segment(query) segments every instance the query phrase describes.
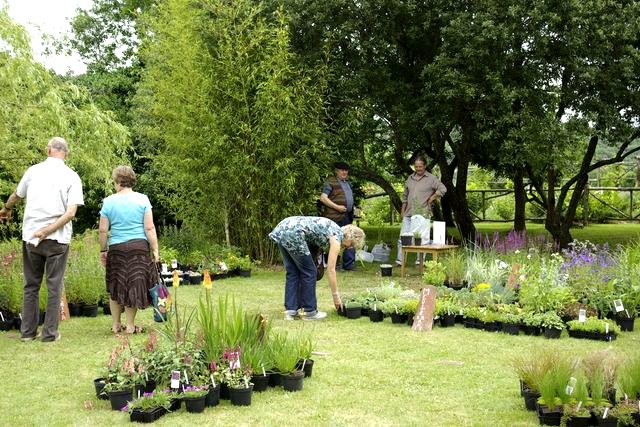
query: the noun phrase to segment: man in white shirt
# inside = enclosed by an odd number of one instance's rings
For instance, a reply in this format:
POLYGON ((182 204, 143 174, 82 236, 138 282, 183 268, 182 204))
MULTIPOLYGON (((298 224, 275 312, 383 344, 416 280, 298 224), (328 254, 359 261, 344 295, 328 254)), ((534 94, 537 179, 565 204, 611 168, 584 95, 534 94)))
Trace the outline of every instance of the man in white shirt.
POLYGON ((75 217, 77 206, 84 204, 81 181, 79 175, 63 163, 69 150, 66 141, 60 137, 54 137, 47 143, 47 160, 31 167, 26 171, 16 189, 0 211, 0 220, 9 220, 14 206, 22 199, 27 199, 24 211, 22 234, 23 246, 23 265, 25 281, 22 314, 21 339, 25 342, 36 339, 39 313, 39 294, 43 275, 46 274, 48 297, 45 319, 42 331, 42 342, 57 341, 60 337, 58 330, 61 294, 72 232, 71 220, 75 217))

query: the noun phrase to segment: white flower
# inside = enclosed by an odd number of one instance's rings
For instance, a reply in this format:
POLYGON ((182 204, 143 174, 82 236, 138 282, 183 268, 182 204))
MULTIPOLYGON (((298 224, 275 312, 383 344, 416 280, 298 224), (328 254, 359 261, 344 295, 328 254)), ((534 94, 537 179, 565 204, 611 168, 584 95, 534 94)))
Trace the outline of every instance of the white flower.
POLYGON ((531 253, 530 255, 529 253, 527 256, 527 260, 528 258, 530 260, 532 257, 531 253))
POLYGON ((521 251, 517 249, 513 252, 516 254, 519 254, 520 252, 521 251))
POLYGON ((526 278, 524 274, 523 274, 519 276, 519 281, 524 281, 526 278))

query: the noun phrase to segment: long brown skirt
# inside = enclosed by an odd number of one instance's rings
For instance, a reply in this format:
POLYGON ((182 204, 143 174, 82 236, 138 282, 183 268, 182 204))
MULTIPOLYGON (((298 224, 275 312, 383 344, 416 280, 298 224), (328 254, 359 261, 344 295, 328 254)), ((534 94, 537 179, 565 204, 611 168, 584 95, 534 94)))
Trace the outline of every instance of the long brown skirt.
POLYGON ((109 246, 107 258, 106 271, 106 287, 111 299, 124 306, 142 309, 151 305, 151 300, 149 294, 149 289, 156 285, 158 274, 155 265, 149 254, 149 243, 143 239, 134 239, 129 241, 109 246))

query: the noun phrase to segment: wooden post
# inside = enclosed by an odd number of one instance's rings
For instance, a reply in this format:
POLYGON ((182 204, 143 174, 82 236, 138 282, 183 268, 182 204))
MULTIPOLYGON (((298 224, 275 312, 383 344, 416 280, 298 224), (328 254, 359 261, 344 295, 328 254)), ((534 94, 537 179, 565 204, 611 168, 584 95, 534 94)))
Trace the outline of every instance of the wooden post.
POLYGON ((585 228, 588 224, 589 214, 589 185, 588 181, 584 188, 583 197, 583 225, 585 228))
POLYGON ((433 319, 435 310, 436 290, 435 286, 429 285, 422 289, 421 298, 414 318, 414 322, 412 328, 413 331, 431 331, 433 327, 433 319))

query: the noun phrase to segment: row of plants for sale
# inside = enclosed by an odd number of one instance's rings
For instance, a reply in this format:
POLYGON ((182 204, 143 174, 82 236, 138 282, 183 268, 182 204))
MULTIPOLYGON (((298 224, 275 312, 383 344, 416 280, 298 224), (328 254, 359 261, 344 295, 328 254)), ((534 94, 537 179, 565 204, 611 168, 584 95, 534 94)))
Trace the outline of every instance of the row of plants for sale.
POLYGON ((640 356, 621 357, 609 349, 592 352, 581 358, 561 353, 555 350, 548 349, 532 354, 523 354, 513 358, 511 364, 520 381, 520 392, 527 410, 536 410, 541 424, 546 425, 564 425, 637 426, 640 422, 640 356))
MULTIPOLYGON (((623 330, 633 330, 634 320, 640 307, 640 246, 636 245, 614 251, 604 246, 599 247, 586 242, 574 242, 569 249, 561 253, 546 253, 539 250, 516 251, 501 254, 491 251, 477 250, 465 252, 468 284, 455 290, 444 286, 449 273, 446 263, 430 261, 425 263, 424 283, 436 285, 438 290, 436 313, 443 327, 464 321, 465 326, 494 331, 502 330, 508 333, 539 335, 544 331, 547 338, 557 338, 566 327, 573 337, 612 340, 623 330)), ((353 317, 359 308, 380 310, 385 314, 403 314, 411 318, 417 306, 417 294, 388 285, 379 289, 372 289, 344 298, 345 314, 353 317), (396 294, 388 295, 390 290, 396 294)), ((454 257, 459 258, 464 251, 459 251, 454 257)))
POLYGON ((600 317, 618 313, 627 318, 635 317, 640 310, 640 243, 635 243, 625 247, 611 248, 607 245, 595 245, 587 241, 581 242, 575 241, 565 250, 554 252, 554 247, 539 239, 526 240, 524 235, 512 232, 503 239, 497 237, 480 239, 474 247, 452 252, 440 258, 440 263, 427 262, 425 266, 425 282, 434 285, 444 284, 455 288, 474 287, 480 284, 489 284, 494 291, 500 293, 505 285, 523 297, 541 301, 535 311, 542 312, 543 305, 559 313, 576 302, 582 303, 600 317), (616 307, 615 300, 622 303, 616 307), (446 275, 441 282, 442 272, 446 275))
MULTIPOLYGON (((104 314, 109 314, 109 297, 106 289, 104 268, 100 262, 100 248, 97 233, 92 229, 81 235, 75 236, 70 245, 64 283, 65 293, 71 315, 95 317, 98 313, 98 306, 103 306, 104 314)), ((19 329, 23 297, 23 274, 21 248, 21 241, 15 240, 0 242, 0 261, 2 265, 0 272, 0 330, 19 329)), ((187 260, 198 260, 197 267, 209 268, 214 279, 237 275, 248 276, 254 263, 246 256, 242 256, 239 249, 213 245, 206 254, 195 250, 187 260)), ((169 262, 166 284, 171 287, 172 282, 171 261, 180 258, 180 253, 169 247, 161 246, 161 258, 169 262)), ((201 283, 202 279, 201 271, 187 271, 181 278, 182 283, 201 283)), ((46 308, 47 292, 44 285, 39 295, 40 301, 40 310, 42 317, 46 308)))
POLYGON ((112 350, 103 376, 95 380, 97 396, 111 399, 111 409, 124 409, 130 412, 132 420, 153 419, 179 408, 182 400, 189 412, 202 412, 206 406, 216 406, 221 399, 229 399, 233 405, 250 405, 253 392, 265 391, 270 386, 281 386, 289 392, 303 389, 304 378, 311 376, 314 362, 311 358, 313 343, 309 335, 301 333, 274 332, 269 319, 262 315, 246 313, 232 298, 220 296, 215 304, 211 297, 211 282, 207 281, 197 307, 187 313, 178 304, 178 287, 172 288, 174 309, 156 332, 152 330, 143 346, 134 348, 126 337, 119 337, 118 345, 112 350))

